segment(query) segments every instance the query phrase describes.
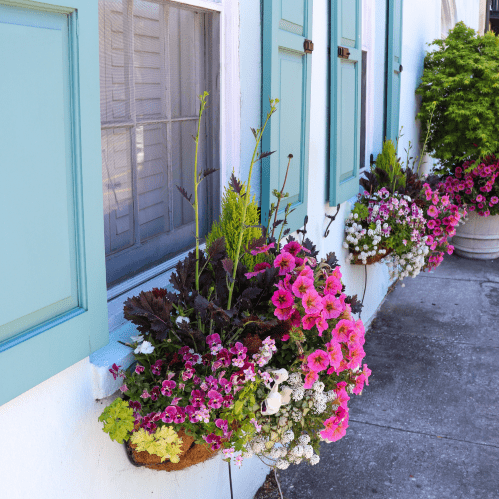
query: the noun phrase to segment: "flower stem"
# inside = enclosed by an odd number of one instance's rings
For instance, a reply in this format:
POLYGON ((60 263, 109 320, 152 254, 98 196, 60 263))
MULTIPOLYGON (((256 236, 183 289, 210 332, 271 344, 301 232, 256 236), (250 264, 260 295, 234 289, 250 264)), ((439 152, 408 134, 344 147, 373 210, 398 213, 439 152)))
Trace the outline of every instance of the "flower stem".
POLYGON ((233 292, 235 284, 235 278, 240 257, 243 235, 245 228, 244 226, 246 218, 247 208, 249 204, 252 172, 253 167, 257 160, 258 149, 266 126, 271 116, 276 110, 275 104, 280 101, 276 99, 270 101, 271 109, 267 114, 266 120, 263 126, 255 135, 256 142, 250 166, 248 177, 247 185, 243 202, 243 210, 239 235, 238 243, 237 245, 235 259, 233 263, 233 270, 232 281, 229 285, 229 295, 228 299, 227 310, 231 308, 233 292))

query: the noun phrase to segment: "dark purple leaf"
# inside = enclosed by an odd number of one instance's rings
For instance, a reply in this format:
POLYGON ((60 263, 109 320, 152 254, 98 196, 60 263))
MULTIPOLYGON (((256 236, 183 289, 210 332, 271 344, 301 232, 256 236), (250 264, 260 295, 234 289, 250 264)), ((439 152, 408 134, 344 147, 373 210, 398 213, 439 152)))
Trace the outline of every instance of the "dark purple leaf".
POLYGON ((177 185, 178 186, 176 186, 179 191, 182 195, 188 202, 192 204, 191 202, 192 198, 192 194, 189 196, 184 188, 177 185))
POLYGON ((233 190, 238 194, 240 194, 241 193, 242 185, 239 180, 235 177, 234 173, 232 173, 231 176, 230 180, 230 184, 233 190))

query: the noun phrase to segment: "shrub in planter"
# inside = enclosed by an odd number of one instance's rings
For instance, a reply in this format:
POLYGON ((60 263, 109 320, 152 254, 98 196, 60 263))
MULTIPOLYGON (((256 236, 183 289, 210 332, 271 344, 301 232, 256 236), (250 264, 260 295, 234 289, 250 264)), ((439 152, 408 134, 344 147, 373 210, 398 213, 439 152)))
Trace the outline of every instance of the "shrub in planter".
POLYGON ((462 22, 458 22, 445 39, 436 39, 429 45, 436 49, 428 53, 425 58, 423 75, 416 93, 422 97, 420 111, 417 116, 421 121, 422 131, 429 134, 428 151, 433 157, 439 160, 443 172, 449 172, 466 160, 482 158, 499 152, 499 95, 497 91, 499 80, 499 39, 490 31, 481 36, 462 22), (428 119, 434 107, 433 119, 430 124, 428 119))
MULTIPOLYGON (((366 367, 361 371, 364 336, 362 322, 353 320, 352 314, 360 311, 361 307, 356 298, 345 296, 339 267, 333 253, 318 263, 315 246, 304 234, 301 243, 289 235, 284 246, 274 236, 274 232, 281 224, 281 234, 287 220, 275 220, 268 229, 260 227, 262 237, 248 241, 248 246, 243 248, 243 233, 250 196, 241 196, 242 208, 237 235, 229 235, 237 243, 230 257, 225 242, 225 233, 210 244, 204 253, 198 247, 179 263, 170 280, 175 292, 157 288, 128 299, 125 305, 125 317, 136 325, 141 335, 132 338, 136 364, 125 372, 115 365, 110 371, 115 378, 123 377, 122 396, 106 408, 100 418, 111 438, 121 442, 130 440, 135 455, 142 453, 154 457, 151 468, 171 470, 188 458, 187 439, 208 451, 206 458, 218 451, 238 464, 255 451, 263 458, 275 459, 275 442, 295 447, 305 430, 317 456, 320 432, 327 440, 334 440, 346 430, 348 412, 346 390, 360 391, 370 372, 366 367), (303 421, 291 420, 286 416, 304 402, 318 405, 303 421), (253 269, 246 267, 242 261, 244 253, 263 258, 253 269), (313 390, 319 394, 326 388, 328 395, 312 397, 308 389, 318 382, 313 390), (303 382, 303 401, 292 391, 303 382), (290 379, 290 383, 279 390, 280 383, 290 379), (278 431, 273 430, 279 420, 278 431)), ((256 144, 246 187, 249 193, 251 174, 265 125, 255 132, 256 144)), ((232 175, 230 187, 239 196, 243 185, 232 175)), ((285 193, 277 192, 278 202, 269 215, 269 221, 285 193)), ((275 110, 276 101, 272 101, 267 121, 275 110)), ((316 464, 318 457, 309 457, 310 463, 316 464)))

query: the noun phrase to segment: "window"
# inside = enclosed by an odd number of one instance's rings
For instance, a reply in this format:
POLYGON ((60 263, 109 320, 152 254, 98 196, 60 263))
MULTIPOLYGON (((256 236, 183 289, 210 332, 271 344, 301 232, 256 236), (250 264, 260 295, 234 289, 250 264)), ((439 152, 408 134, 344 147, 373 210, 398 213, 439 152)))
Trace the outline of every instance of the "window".
POLYGON ((449 30, 453 28, 456 23, 456 11, 455 0, 441 0, 441 38, 446 38, 449 30))
MULTIPOLYGON (((217 13, 169 2, 134 0, 99 0, 102 164, 106 266, 108 288, 167 259, 194 245, 194 218, 192 208, 176 189, 177 184, 192 193, 193 186, 194 142, 192 138, 196 133, 199 104, 197 96, 205 90, 210 93, 209 106, 203 118, 199 155, 199 170, 219 167, 218 147, 219 113, 219 17, 217 13)), ((214 175, 201 185, 199 192, 201 200, 201 232, 207 232, 216 214, 218 177, 214 175)))

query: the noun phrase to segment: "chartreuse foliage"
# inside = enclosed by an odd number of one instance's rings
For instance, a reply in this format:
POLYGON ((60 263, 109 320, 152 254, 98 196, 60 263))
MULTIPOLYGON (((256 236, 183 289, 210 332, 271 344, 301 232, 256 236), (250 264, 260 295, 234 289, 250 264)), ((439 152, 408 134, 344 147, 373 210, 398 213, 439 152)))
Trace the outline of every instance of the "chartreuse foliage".
POLYGON ((390 140, 385 140, 381 153, 377 155, 376 164, 374 171, 380 185, 384 186, 386 184, 391 190, 393 192, 401 188, 405 187, 406 179, 400 163, 397 158, 397 153, 394 143, 390 140))
POLYGON ((134 420, 133 411, 125 401, 120 398, 117 398, 108 406, 104 409, 103 413, 99 416, 98 420, 104 423, 103 431, 109 434, 110 438, 117 441, 119 443, 123 443, 123 441, 128 439, 128 435, 134 428, 134 420))
MULTIPOLYGON (((211 231, 206 237, 206 244, 208 248, 219 238, 224 237, 227 254, 234 263, 236 256, 239 235, 244 208, 244 199, 246 192, 246 185, 242 183, 240 194, 230 187, 226 187, 223 195, 220 219, 214 222, 211 231)), ((262 237, 262 230, 258 227, 254 227, 260 223, 259 217, 258 206, 254 196, 250 198, 247 208, 244 224, 247 228, 243 229, 242 248, 246 248, 251 241, 262 237)), ((264 262, 264 258, 261 254, 254 256, 247 252, 241 259, 241 261, 251 273, 256 263, 264 262)))
POLYGON ((181 452, 182 440, 171 426, 163 426, 159 428, 152 434, 142 428, 136 432, 133 433, 130 439, 130 443, 137 445, 135 451, 146 451, 150 454, 154 454, 160 457, 163 463, 167 458, 173 463, 178 463, 180 459, 179 456, 181 452))
POLYGON ((424 72, 416 93, 422 96, 421 108, 417 117, 421 122, 423 136, 429 131, 428 153, 441 162, 442 172, 448 172, 464 160, 487 156, 499 152, 499 40, 491 30, 481 37, 473 30, 460 21, 449 33, 447 38, 434 40, 429 46, 434 46, 435 50, 426 54, 424 62, 424 72), (433 102, 435 106, 433 118, 429 123, 433 102))

